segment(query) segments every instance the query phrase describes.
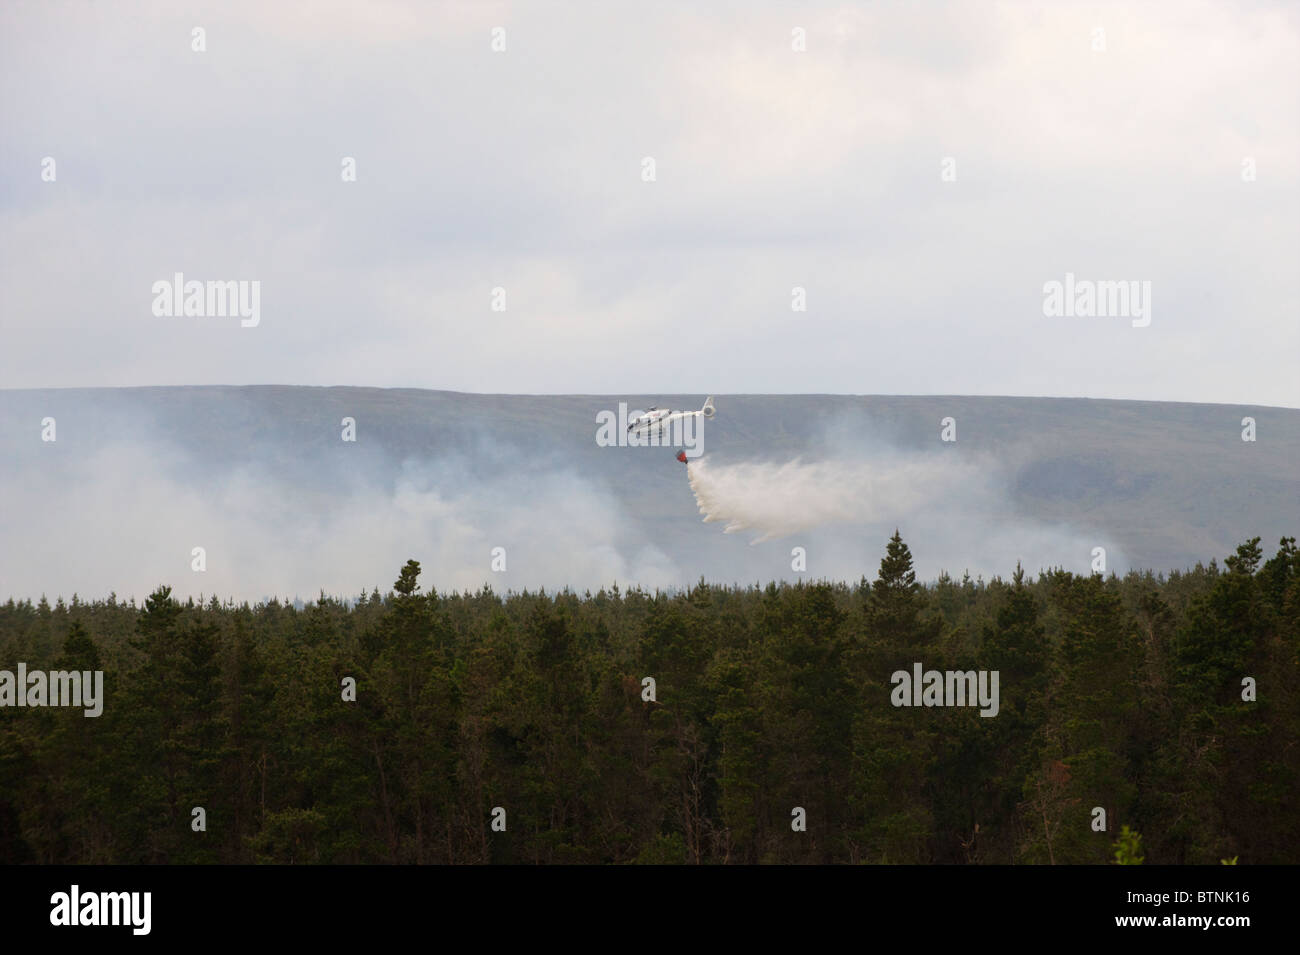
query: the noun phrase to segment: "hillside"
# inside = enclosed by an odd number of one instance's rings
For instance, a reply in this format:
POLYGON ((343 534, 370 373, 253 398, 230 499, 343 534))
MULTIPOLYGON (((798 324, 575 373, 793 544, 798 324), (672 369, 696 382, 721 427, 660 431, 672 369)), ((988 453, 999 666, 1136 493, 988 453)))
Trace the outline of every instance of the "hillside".
POLYGON ((615 579, 669 587, 704 577, 725 582, 791 578, 791 546, 808 548, 808 575, 853 579, 873 571, 885 539, 897 525, 912 545, 922 576, 1009 573, 1015 562, 1087 571, 1093 545, 1107 548, 1109 570, 1182 568, 1225 555, 1250 536, 1271 544, 1300 527, 1300 409, 1052 398, 715 395, 719 415, 704 426, 704 458, 712 463, 842 460, 923 462, 928 473, 957 479, 916 487, 927 500, 895 506, 887 495, 872 502, 869 519, 759 544, 702 522, 674 449, 597 446, 597 412, 651 406, 698 409, 704 395, 584 396, 481 395, 423 390, 262 386, 0 391, 0 452, 4 455, 1 590, 18 594, 118 590, 139 595, 169 575, 188 572, 192 541, 210 551, 207 590, 246 596, 241 568, 269 562, 284 592, 387 587, 393 568, 409 555, 423 559, 435 587, 595 586, 615 579), (488 555, 498 545, 511 556, 507 574, 492 572, 488 555), (940 441, 940 421, 955 418, 957 441, 940 441), (1257 441, 1241 441, 1242 418, 1256 420, 1257 441), (45 417, 57 420, 56 442, 40 440, 45 417), (356 420, 356 442, 340 440, 343 418, 356 420))

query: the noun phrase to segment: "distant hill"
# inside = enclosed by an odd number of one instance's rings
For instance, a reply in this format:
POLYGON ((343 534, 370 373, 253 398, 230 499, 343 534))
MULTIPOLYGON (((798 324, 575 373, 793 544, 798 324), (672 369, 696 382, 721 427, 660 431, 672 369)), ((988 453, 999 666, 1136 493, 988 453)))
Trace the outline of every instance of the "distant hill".
MULTIPOLYGON (((698 409, 705 395, 567 396, 484 395, 400 389, 258 386, 0 391, 0 444, 6 471, 0 483, 4 544, 0 585, 31 587, 38 566, 44 591, 66 593, 75 582, 58 577, 66 566, 79 586, 101 586, 94 567, 110 558, 67 556, 117 540, 141 567, 131 583, 160 567, 149 555, 173 546, 162 534, 220 500, 184 538, 223 537, 223 520, 273 528, 279 563, 302 564, 302 580, 311 580, 311 560, 350 535, 357 553, 370 549, 351 590, 389 583, 404 558, 422 553, 456 586, 494 576, 476 563, 498 537, 506 547, 535 525, 543 536, 520 552, 539 573, 551 554, 581 547, 590 557, 572 584, 600 583, 602 548, 608 548, 608 570, 657 583, 706 577, 743 580, 790 576, 790 543, 755 545, 701 522, 673 449, 598 447, 597 412, 650 406, 698 409), (344 417, 356 419, 357 442, 339 440, 344 417), (134 538, 132 527, 151 525, 152 500, 167 517, 134 538), (43 418, 57 422, 57 442, 40 441, 43 418), (58 517, 42 538, 41 508, 58 517), (101 485, 116 489, 86 514, 101 485), (375 524, 367 530, 363 512, 373 497, 375 524), (494 523, 508 510, 509 528, 494 523)), ((997 466, 1002 494, 967 506, 958 501, 914 543, 919 569, 1008 573, 1020 554, 1000 543, 995 566, 984 566, 955 546, 972 527, 979 540, 1023 520, 1034 526, 1068 528, 1075 539, 1103 543, 1127 566, 1168 570, 1223 556, 1248 537, 1261 536, 1269 554, 1281 535, 1300 532, 1300 410, 1265 407, 1078 399, 938 396, 714 395, 719 414, 704 427, 704 452, 711 462, 781 461, 888 452, 997 466), (940 441, 941 420, 955 419, 957 442, 940 441), (1242 418, 1254 417, 1257 441, 1242 441, 1242 418)), ((818 531, 827 561, 810 575, 874 576, 888 519, 877 527, 818 531)), ((1086 571, 1089 552, 1065 543, 1058 561, 1046 536, 1036 543, 1038 560, 1086 571)), ((524 585, 535 577, 516 566, 503 582, 524 585)))

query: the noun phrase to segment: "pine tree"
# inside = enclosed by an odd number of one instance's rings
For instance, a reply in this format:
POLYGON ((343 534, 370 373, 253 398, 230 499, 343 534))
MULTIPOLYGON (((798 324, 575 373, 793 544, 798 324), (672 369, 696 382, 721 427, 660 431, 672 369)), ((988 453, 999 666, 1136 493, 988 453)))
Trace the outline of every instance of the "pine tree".
POLYGON ((871 636, 886 647, 917 649, 930 645, 938 635, 941 623, 938 619, 927 620, 922 617, 926 602, 915 576, 911 553, 897 529, 887 545, 886 553, 881 561, 877 579, 872 583, 866 609, 867 620, 871 636))

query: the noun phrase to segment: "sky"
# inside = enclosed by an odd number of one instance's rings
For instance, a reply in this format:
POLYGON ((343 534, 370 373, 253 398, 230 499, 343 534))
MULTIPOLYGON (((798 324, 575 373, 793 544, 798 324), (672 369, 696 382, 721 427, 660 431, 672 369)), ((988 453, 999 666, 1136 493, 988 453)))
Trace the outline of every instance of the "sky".
POLYGON ((1300 5, 1288 3, 629 3, 353 2, 75 3, 0 4, 0 388, 266 383, 430 388, 495 393, 795 393, 1039 395, 1300 406, 1300 5), (257 324, 227 315, 157 315, 155 284, 181 273, 187 281, 258 282, 257 324), (1137 282, 1132 314, 1046 314, 1047 286, 1068 282, 1137 282))

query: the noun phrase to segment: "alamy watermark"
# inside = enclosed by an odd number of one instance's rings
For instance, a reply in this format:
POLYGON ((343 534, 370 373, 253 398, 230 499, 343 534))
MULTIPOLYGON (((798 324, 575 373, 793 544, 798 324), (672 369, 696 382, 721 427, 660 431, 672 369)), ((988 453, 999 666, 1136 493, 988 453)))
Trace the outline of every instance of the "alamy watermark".
POLYGON ((1043 314, 1048 317, 1119 317, 1132 318, 1132 327, 1147 327, 1151 320, 1151 281, 1108 281, 1076 280, 1073 272, 1066 272, 1064 283, 1053 279, 1043 285, 1043 314))
POLYGON ((152 284, 152 312, 155 317, 241 317, 241 327, 256 327, 260 322, 260 280, 186 281, 183 273, 177 272, 171 280, 158 280, 152 284))
POLYGON ((82 892, 78 884, 71 884, 69 892, 56 892, 50 896, 51 907, 50 922, 54 926, 129 926, 136 936, 148 935, 151 930, 151 891, 114 892, 82 892))
POLYGON ((915 662, 911 673, 905 670, 894 671, 889 681, 895 686, 891 693, 891 702, 894 707, 981 706, 980 717, 995 717, 999 711, 999 671, 950 671, 924 670, 921 662, 915 662))
POLYGON ((18 662, 16 672, 0 669, 0 707, 83 707, 85 717, 100 717, 103 709, 103 671, 28 671, 26 663, 18 662))
POLYGON ((661 421, 652 418, 656 411, 628 410, 627 402, 619 402, 618 411, 602 410, 596 414, 597 429, 595 437, 598 447, 681 447, 689 458, 694 458, 703 453, 703 414, 677 412, 667 413, 661 421))

